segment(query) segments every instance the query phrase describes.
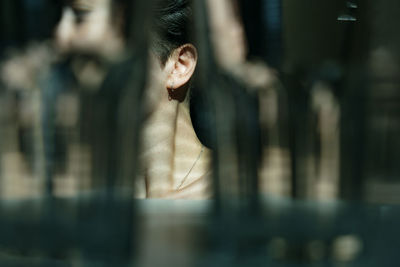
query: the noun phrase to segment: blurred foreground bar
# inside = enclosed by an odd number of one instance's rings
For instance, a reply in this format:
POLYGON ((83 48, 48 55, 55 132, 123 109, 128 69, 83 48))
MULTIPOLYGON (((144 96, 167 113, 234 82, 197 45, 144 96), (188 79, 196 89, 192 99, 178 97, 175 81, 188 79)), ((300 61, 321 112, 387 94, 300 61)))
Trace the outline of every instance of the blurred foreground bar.
POLYGON ((138 246, 134 249, 125 246, 123 241, 127 238, 126 231, 130 226, 124 219, 123 208, 127 202, 122 199, 116 202, 117 206, 109 207, 107 218, 97 207, 105 207, 100 196, 87 196, 80 199, 57 200, 44 218, 40 209, 46 205, 46 200, 11 202, 3 202, 0 206, 0 266, 199 266, 296 266, 397 266, 398 259, 400 211, 399 206, 381 205, 352 205, 339 202, 321 203, 275 199, 262 200, 261 216, 255 221, 239 218, 233 223, 238 229, 228 243, 214 238, 214 228, 210 215, 211 201, 176 201, 156 200, 136 201, 138 215, 137 220, 138 230, 133 238, 138 246))

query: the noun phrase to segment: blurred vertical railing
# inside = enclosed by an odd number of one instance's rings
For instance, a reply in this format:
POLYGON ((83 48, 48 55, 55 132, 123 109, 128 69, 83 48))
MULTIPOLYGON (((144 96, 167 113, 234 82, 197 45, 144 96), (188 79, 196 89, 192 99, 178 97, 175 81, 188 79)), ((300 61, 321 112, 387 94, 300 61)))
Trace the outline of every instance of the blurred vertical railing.
MULTIPOLYGON (((94 160, 92 181, 101 181, 103 176, 105 184, 99 186, 107 191, 104 199, 92 206, 98 213, 98 222, 103 221, 103 227, 110 230, 101 234, 95 232, 93 238, 104 245, 101 251, 96 250, 92 242, 87 243, 86 249, 90 260, 96 260, 99 256, 111 266, 131 265, 136 239, 136 224, 135 209, 133 201, 134 191, 134 180, 138 173, 139 165, 138 159, 141 124, 143 120, 143 97, 147 76, 148 44, 153 5, 153 1, 138 0, 128 4, 125 14, 127 21, 126 29, 128 49, 125 61, 115 66, 111 66, 109 73, 98 92, 88 97, 94 106, 94 124, 90 127, 86 126, 92 137, 97 139, 96 143, 92 143, 92 147, 101 150, 93 153, 94 160), (110 234, 114 242, 109 242, 110 234), (103 133, 99 134, 99 129, 103 129, 103 133)), ((86 206, 83 210, 87 210, 86 206)))
POLYGON ((213 218, 209 233, 208 240, 215 249, 210 261, 200 260, 197 266, 231 266, 235 261, 230 258, 225 259, 223 255, 236 255, 238 248, 243 248, 243 254, 249 254, 257 234, 253 230, 259 214, 258 181, 258 169, 260 161, 260 136, 258 122, 258 114, 257 99, 249 94, 245 87, 233 77, 220 69, 214 57, 214 50, 211 44, 207 7, 203 1, 193 1, 194 17, 195 26, 194 30, 199 56, 197 79, 192 97, 192 102, 202 102, 201 110, 196 111, 210 114, 208 118, 213 159, 212 164, 214 192, 214 203, 213 218), (244 232, 248 233, 246 241, 241 237, 244 232))
POLYGON ((213 154, 213 170, 216 204, 220 212, 224 212, 229 206, 228 202, 233 201, 245 202, 250 201, 248 208, 253 207, 256 203, 251 200, 257 199, 257 167, 259 163, 259 134, 257 125, 253 123, 257 120, 257 108, 246 110, 252 102, 251 98, 240 83, 220 70, 215 60, 214 51, 211 44, 209 30, 207 8, 203 1, 194 1, 195 37, 199 52, 198 76, 196 85, 200 91, 194 92, 194 102, 199 97, 205 104, 205 112, 210 111, 210 126, 213 154))

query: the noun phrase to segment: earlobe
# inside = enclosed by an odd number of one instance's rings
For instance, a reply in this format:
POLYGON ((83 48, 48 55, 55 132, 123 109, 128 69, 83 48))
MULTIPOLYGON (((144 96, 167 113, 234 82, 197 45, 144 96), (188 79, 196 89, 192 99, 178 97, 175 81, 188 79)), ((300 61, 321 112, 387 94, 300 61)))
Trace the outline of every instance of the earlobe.
POLYGON ((172 57, 169 59, 171 64, 170 74, 167 81, 167 87, 170 89, 177 90, 182 87, 183 87, 189 82, 193 75, 197 64, 197 51, 195 47, 191 44, 186 44, 174 50, 172 57))

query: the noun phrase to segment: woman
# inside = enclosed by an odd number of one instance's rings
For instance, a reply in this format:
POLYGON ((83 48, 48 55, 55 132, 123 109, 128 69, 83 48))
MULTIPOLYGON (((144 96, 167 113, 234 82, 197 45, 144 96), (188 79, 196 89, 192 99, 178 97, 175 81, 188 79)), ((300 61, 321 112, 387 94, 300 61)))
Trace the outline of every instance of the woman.
MULTIPOLYGON (((141 148, 140 158, 142 163, 140 175, 136 180, 136 196, 142 198, 189 198, 193 199, 206 198, 211 196, 209 177, 210 151, 199 141, 193 128, 189 110, 189 99, 190 83, 195 72, 198 57, 196 47, 189 42, 188 26, 191 16, 191 9, 188 0, 162 0, 155 4, 154 15, 149 53, 149 64, 148 83, 144 100, 148 113, 142 129, 141 148)), ((61 19, 56 31, 56 42, 61 52, 94 52, 113 61, 117 61, 122 58, 126 49, 125 35, 126 20, 120 19, 122 10, 129 10, 129 1, 91 0, 77 0, 64 7, 61 19)), ((88 66, 80 65, 80 69, 76 70, 77 74, 82 76, 86 73, 94 73, 87 70, 88 66)))

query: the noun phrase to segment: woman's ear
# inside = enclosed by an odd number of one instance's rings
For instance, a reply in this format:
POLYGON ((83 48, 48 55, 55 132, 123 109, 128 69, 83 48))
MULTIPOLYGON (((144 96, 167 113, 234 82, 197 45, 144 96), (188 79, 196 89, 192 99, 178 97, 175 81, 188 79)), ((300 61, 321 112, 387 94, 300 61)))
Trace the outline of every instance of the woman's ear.
POLYGON ((195 47, 191 44, 186 44, 174 50, 171 56, 168 60, 166 64, 167 76, 167 82, 166 86, 168 90, 177 90, 187 84, 190 80, 194 73, 197 63, 197 51, 195 47))

